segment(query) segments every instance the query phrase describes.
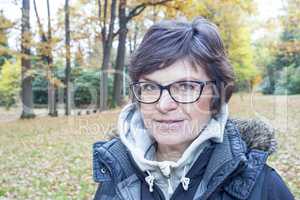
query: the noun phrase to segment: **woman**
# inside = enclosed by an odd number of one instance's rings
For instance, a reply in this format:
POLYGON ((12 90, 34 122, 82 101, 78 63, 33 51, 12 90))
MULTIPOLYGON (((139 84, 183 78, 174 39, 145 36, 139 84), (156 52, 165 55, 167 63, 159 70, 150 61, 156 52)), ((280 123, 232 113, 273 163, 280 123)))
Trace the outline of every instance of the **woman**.
POLYGON ((251 134, 244 134, 244 141, 237 127, 237 122, 228 118, 228 103, 233 92, 234 80, 233 70, 226 56, 223 44, 216 26, 203 18, 197 18, 192 22, 164 21, 151 27, 145 35, 139 47, 132 58, 129 68, 129 73, 132 80, 131 88, 134 98, 133 103, 125 107, 119 116, 118 129, 119 137, 106 142, 99 142, 94 145, 94 180, 100 183, 94 199, 124 199, 141 200, 164 199, 264 199, 293 199, 292 195, 278 174, 266 164, 266 160, 273 147, 273 141, 270 137, 261 144, 250 144, 258 138, 251 139, 251 135, 255 136, 250 129, 244 129, 251 134))

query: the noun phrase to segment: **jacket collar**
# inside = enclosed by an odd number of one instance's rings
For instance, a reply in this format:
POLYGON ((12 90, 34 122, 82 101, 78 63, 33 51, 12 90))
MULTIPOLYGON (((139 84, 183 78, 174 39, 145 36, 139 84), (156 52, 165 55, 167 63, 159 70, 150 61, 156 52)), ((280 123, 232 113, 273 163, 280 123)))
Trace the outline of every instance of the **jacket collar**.
POLYGON ((265 164, 268 154, 264 152, 257 150, 252 150, 247 156, 247 161, 245 167, 245 168, 241 173, 236 176, 234 180, 228 183, 224 188, 227 192, 238 199, 244 200, 248 199, 249 196, 254 188, 256 181, 258 178, 265 164))
POLYGON ((205 174, 202 181, 199 186, 194 199, 206 199, 214 192, 226 182, 225 191, 238 199, 245 199, 249 196, 264 165, 268 155, 267 153, 259 150, 250 150, 249 153, 245 142, 241 138, 239 131, 232 120, 228 120, 225 130, 223 143, 215 144, 216 146, 208 164, 205 174), (235 176, 236 177, 230 181, 231 176, 235 176))

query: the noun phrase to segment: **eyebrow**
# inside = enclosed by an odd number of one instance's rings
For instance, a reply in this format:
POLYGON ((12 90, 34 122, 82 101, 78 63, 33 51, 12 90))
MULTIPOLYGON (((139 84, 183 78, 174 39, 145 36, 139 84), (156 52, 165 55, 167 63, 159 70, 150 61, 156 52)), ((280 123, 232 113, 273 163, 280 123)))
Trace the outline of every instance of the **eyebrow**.
MULTIPOLYGON (((199 80, 201 80, 194 77, 183 77, 185 78, 176 79, 178 80, 174 80, 170 83, 180 81, 185 81, 194 80, 192 81, 197 80, 195 81, 199 80)), ((161 84, 156 81, 145 77, 143 77, 141 78, 141 79, 146 81, 153 82, 159 84, 161 84)))

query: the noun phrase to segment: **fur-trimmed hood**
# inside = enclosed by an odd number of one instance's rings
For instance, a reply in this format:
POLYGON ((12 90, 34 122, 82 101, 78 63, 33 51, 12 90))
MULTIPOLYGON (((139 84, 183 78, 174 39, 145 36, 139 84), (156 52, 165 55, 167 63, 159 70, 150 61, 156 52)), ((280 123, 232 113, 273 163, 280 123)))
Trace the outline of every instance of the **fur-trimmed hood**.
POLYGON ((232 120, 236 125, 239 130, 241 137, 245 142, 248 148, 251 149, 256 149, 268 152, 270 154, 269 155, 275 152, 277 148, 277 143, 275 137, 275 130, 271 126, 264 122, 258 119, 232 119, 232 120))

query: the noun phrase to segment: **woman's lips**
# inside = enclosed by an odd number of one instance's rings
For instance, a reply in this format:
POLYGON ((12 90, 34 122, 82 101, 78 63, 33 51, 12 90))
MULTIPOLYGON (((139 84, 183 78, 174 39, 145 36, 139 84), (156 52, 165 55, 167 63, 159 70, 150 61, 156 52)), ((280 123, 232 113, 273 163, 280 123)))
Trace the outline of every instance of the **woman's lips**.
POLYGON ((155 120, 156 127, 154 128, 156 128, 163 131, 168 131, 172 130, 181 129, 181 128, 183 125, 184 120, 179 120, 175 119, 173 120, 155 120))
POLYGON ((179 122, 184 120, 179 120, 173 119, 175 120, 155 120, 156 122, 161 123, 174 123, 179 122))

